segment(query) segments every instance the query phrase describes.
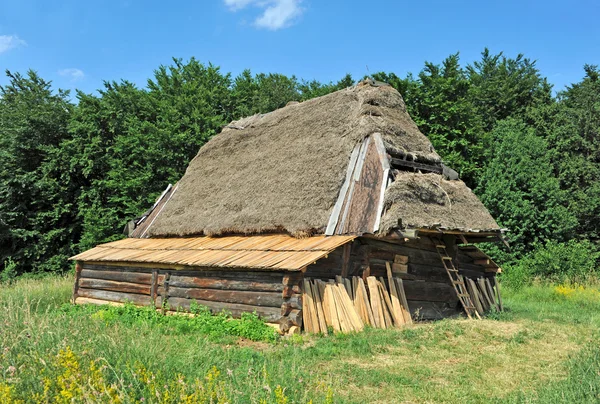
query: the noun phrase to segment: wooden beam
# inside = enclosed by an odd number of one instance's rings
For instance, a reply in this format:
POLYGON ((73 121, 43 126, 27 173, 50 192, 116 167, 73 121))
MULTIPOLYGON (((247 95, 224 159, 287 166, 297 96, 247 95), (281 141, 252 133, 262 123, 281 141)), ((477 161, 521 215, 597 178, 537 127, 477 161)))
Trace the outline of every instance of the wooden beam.
POLYGON ((408 168, 417 169, 423 171, 431 172, 439 174, 443 174, 443 169, 441 166, 437 166, 428 164, 418 163, 417 162, 404 160, 392 157, 391 162, 392 167, 397 168, 408 168))

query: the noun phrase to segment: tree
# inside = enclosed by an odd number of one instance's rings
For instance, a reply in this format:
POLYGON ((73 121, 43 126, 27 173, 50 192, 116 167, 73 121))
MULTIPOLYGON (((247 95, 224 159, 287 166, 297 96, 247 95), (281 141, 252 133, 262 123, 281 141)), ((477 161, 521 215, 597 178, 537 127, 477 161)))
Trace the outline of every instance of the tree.
POLYGON ((63 171, 58 157, 61 143, 69 138, 67 127, 70 114, 73 108, 67 91, 53 91, 50 82, 44 80, 35 72, 31 70, 24 76, 6 71, 10 83, 0 89, 0 264, 5 264, 9 260, 15 264, 17 273, 65 269, 67 265, 67 258, 71 255, 74 230, 76 226, 74 218, 75 207, 74 200, 75 189, 68 176, 63 171))
POLYGON ((490 159, 482 173, 479 185, 475 192, 479 195, 481 200, 501 226, 510 230, 508 237, 512 246, 512 254, 495 254, 504 262, 519 258, 541 243, 551 240, 561 242, 572 238, 577 224, 577 218, 568 208, 569 194, 560 188, 559 180, 553 176, 554 168, 551 161, 551 152, 546 141, 543 137, 536 135, 535 130, 521 121, 511 118, 500 122, 491 133, 489 146, 492 151, 490 159))

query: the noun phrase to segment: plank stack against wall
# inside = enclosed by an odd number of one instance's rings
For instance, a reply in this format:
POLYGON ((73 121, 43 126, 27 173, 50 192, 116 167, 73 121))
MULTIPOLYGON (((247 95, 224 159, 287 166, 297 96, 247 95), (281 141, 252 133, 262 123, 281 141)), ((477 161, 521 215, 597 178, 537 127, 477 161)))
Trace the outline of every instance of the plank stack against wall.
POLYGON ((482 277, 476 278, 465 278, 461 276, 465 284, 478 313, 482 315, 490 310, 494 311, 503 311, 503 304, 500 291, 500 286, 495 277, 490 279, 482 277))
POLYGON ((366 282, 360 277, 343 278, 337 275, 336 280, 325 281, 318 279, 304 279, 303 310, 303 319, 305 332, 328 334, 331 328, 334 333, 341 332, 361 331, 367 325, 377 328, 386 328, 399 327, 412 322, 401 279, 392 277, 390 271, 390 275, 387 279, 370 276, 366 277, 366 282))

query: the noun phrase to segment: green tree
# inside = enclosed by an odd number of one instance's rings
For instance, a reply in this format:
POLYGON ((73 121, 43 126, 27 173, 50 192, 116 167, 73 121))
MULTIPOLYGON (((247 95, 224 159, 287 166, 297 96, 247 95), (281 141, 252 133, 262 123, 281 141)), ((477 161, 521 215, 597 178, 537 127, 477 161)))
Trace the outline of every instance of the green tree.
POLYGON ((67 91, 53 91, 50 82, 44 80, 35 72, 30 69, 25 76, 6 71, 10 83, 0 88, 0 269, 8 262, 18 273, 58 270, 67 268, 67 259, 72 253, 71 247, 76 229, 74 217, 75 208, 74 201, 76 190, 58 158, 61 143, 69 138, 67 127, 70 114, 73 107, 69 100, 67 91))
POLYGON ((536 134, 534 129, 519 121, 511 118, 500 122, 491 133, 489 146, 492 151, 488 162, 481 175, 479 186, 475 191, 493 216, 501 226, 510 229, 508 237, 512 247, 512 253, 494 254, 504 262, 520 258, 536 246, 551 240, 562 242, 572 238, 577 224, 577 217, 567 208, 569 197, 568 193, 561 189, 559 181, 553 174, 554 168, 551 161, 551 153, 546 140, 536 134))

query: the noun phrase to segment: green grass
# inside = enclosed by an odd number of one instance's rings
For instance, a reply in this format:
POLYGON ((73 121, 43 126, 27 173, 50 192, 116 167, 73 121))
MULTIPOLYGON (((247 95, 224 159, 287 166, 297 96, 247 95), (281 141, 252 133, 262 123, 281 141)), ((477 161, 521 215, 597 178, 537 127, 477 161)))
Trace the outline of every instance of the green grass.
POLYGON ((19 280, 13 285, 0 287, 0 403, 19 399, 28 402, 82 402, 236 402, 298 403, 431 402, 515 402, 600 402, 600 349, 597 342, 600 328, 600 292, 593 288, 576 288, 535 285, 515 291, 505 288, 504 297, 507 310, 480 321, 452 320, 419 324, 398 330, 369 330, 349 335, 272 338, 269 330, 254 318, 233 321, 224 316, 208 316, 200 310, 197 318, 178 316, 165 317, 145 309, 65 306, 71 294, 71 278, 50 277, 39 280, 19 280))

